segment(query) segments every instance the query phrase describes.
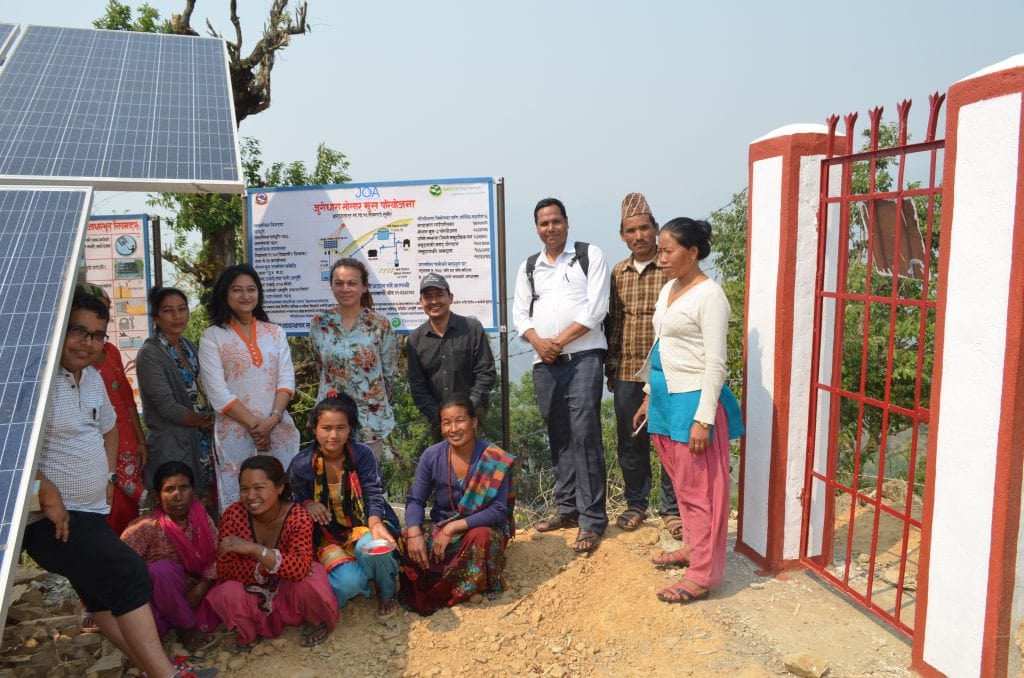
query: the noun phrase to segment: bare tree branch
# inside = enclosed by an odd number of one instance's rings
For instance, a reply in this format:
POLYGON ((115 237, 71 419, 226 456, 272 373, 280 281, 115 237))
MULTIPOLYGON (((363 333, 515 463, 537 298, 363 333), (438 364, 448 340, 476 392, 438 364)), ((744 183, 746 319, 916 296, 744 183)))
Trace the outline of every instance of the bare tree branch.
POLYGON ((172 14, 171 20, 172 28, 175 34, 198 36, 198 34, 191 26, 191 17, 194 11, 196 0, 187 0, 182 14, 172 14))
POLYGON ((166 261, 174 265, 180 272, 199 280, 203 278, 204 269, 196 264, 192 261, 172 252, 164 251, 161 257, 166 261))
POLYGON ((238 54, 241 54, 242 42, 242 34, 240 22, 237 12, 237 0, 231 0, 230 5, 231 21, 235 28, 236 38, 235 46, 238 54))
MULTIPOLYGON (((276 53, 288 46, 292 35, 302 35, 309 30, 306 22, 308 6, 305 0, 290 13, 288 9, 290 0, 274 0, 263 28, 263 34, 246 57, 241 56, 243 38, 237 0, 230 0, 230 21, 234 27, 235 41, 225 40, 229 56, 229 66, 235 102, 236 124, 245 118, 267 109, 271 102, 271 74, 275 61, 276 53)), ((186 0, 182 14, 172 15, 171 24, 174 32, 183 35, 199 35, 191 26, 191 18, 195 8, 196 0, 186 0)), ((225 39, 207 19, 206 27, 210 36, 220 39, 225 39)))

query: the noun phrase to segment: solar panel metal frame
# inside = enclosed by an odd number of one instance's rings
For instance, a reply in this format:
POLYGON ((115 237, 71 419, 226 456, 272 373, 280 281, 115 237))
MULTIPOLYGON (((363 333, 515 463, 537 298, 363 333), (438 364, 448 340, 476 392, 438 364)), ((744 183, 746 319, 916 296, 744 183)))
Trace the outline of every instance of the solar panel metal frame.
POLYGON ((0 87, 4 84, 3 79, 12 61, 16 60, 19 46, 33 27, 51 29, 132 35, 158 36, 165 39, 216 41, 220 43, 223 59, 227 99, 234 156, 234 171, 238 181, 134 177, 128 178, 105 176, 68 176, 48 174, 0 174, 0 184, 20 185, 79 186, 87 185, 99 190, 151 192, 185 192, 242 194, 246 185, 242 167, 228 54, 226 41, 214 38, 168 34, 148 34, 96 29, 86 29, 26 24, 15 36, 6 58, 0 66, 0 87))
POLYGON ((82 258, 86 231, 94 193, 90 187, 40 186, 18 186, 0 185, 0 193, 8 191, 61 192, 83 192, 84 198, 68 259, 63 270, 63 283, 57 303, 57 322, 51 330, 49 345, 45 353, 45 361, 38 381, 39 385, 30 435, 21 476, 17 484, 17 495, 6 544, 0 544, 0 636, 3 631, 11 601, 11 587, 20 557, 22 540, 29 510, 29 500, 32 496, 43 429, 48 413, 50 392, 61 352, 79 267, 82 258))
POLYGON ((7 51, 19 32, 17 24, 7 23, 0 23, 0 61, 1 63, 7 51))

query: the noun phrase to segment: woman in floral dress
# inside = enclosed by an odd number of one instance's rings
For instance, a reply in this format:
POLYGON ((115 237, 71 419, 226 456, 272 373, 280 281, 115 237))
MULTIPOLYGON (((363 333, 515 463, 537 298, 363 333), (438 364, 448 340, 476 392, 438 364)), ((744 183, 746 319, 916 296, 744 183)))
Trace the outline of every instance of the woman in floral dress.
POLYGON ((205 330, 200 341, 200 361, 202 381, 211 405, 216 413, 214 430, 216 458, 215 473, 221 512, 238 499, 238 474, 242 462, 256 454, 271 454, 286 467, 298 451, 300 435, 286 409, 295 389, 294 370, 285 331, 270 322, 263 308, 263 288, 256 271, 249 265, 241 264, 226 268, 215 285, 209 305, 209 313, 213 325, 205 330))
POLYGON ((332 292, 339 305, 312 317, 310 335, 315 359, 319 367, 320 379, 317 401, 322 400, 331 389, 346 393, 358 403, 362 442, 371 448, 379 461, 385 440, 395 424, 391 401, 391 385, 397 370, 396 338, 390 323, 385 317, 373 311, 366 266, 353 258, 342 258, 333 265, 330 278, 332 292))

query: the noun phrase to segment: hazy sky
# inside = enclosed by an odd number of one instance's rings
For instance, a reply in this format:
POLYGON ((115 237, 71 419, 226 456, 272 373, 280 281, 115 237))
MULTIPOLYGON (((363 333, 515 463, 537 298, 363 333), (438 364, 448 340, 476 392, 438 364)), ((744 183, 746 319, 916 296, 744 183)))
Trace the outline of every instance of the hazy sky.
MULTIPOLYGON (((875 3, 803 2, 609 2, 590 0, 520 0, 516 2, 348 2, 309 0, 310 35, 296 37, 274 66, 272 108, 242 124, 241 134, 261 139, 266 161, 310 159, 319 141, 348 154, 355 181, 501 176, 506 179, 509 268, 539 247, 532 225, 532 207, 539 198, 554 194, 567 205, 571 236, 600 244, 613 262, 626 253, 617 236, 619 203, 625 192, 643 191, 661 223, 675 216, 705 216, 746 185, 749 141, 785 124, 822 121, 829 113, 861 112, 881 103, 891 121, 897 100, 912 97, 911 131, 919 136, 927 116, 927 95, 991 64, 1023 51, 1024 2, 952 2, 944 0, 875 3)), ((106 5, 102 0, 6 0, 2 20, 88 28, 106 5)), ((227 0, 201 0, 192 25, 201 28, 207 15, 218 30, 231 32, 227 0)), ((267 0, 243 0, 244 53, 259 36, 267 0)), ((141 197, 99 194, 95 211, 148 211, 141 197)), ((184 1, 150 0, 165 16, 181 10, 184 1)))

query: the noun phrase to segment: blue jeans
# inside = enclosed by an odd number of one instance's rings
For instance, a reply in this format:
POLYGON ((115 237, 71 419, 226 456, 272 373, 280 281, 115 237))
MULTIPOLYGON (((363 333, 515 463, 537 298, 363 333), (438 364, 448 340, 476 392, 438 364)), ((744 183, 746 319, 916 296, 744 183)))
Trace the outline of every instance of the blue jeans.
MULTIPOLYGON (((623 475, 624 497, 628 507, 647 511, 652 483, 650 434, 645 427, 636 437, 632 437, 633 429, 632 421, 644 398, 643 383, 619 380, 615 382, 614 403, 617 424, 618 460, 623 475)), ((679 509, 670 477, 662 466, 660 485, 660 499, 658 509, 660 515, 679 515, 679 509)))
POLYGON ((328 574, 329 583, 338 601, 339 608, 358 594, 368 598, 371 592, 369 584, 371 579, 375 582, 380 595, 384 600, 394 598, 399 567, 397 559, 391 554, 374 556, 363 553, 363 547, 374 538, 371 533, 367 533, 357 541, 355 549, 356 562, 347 562, 332 569, 328 574))
POLYGON ((606 472, 600 422, 601 399, 603 391, 603 351, 593 351, 579 356, 568 362, 551 364, 537 363, 533 369, 534 386, 540 410, 547 428, 555 474, 555 500, 557 514, 578 518, 580 528, 603 534, 608 524, 606 508, 606 472))

